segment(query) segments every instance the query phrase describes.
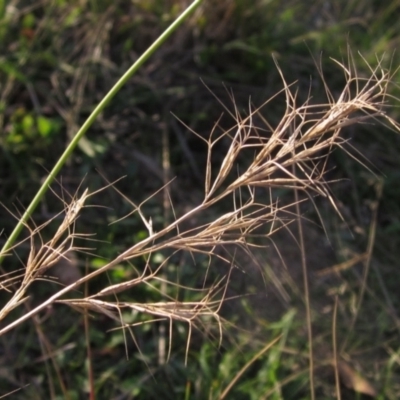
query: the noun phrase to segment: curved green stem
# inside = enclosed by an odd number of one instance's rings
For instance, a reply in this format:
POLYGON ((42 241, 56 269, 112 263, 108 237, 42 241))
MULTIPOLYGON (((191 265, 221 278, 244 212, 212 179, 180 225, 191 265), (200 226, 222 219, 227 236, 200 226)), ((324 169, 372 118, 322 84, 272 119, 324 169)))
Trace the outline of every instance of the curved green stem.
POLYGON ((0 252, 0 265, 3 260, 6 251, 10 249, 20 233, 24 225, 30 217, 60 170, 75 148, 79 141, 87 131, 99 115, 110 102, 113 98, 125 84, 180 25, 200 4, 203 0, 195 0, 158 38, 125 73, 110 90, 93 111, 81 127, 56 164, 53 168, 26 210, 0 252))

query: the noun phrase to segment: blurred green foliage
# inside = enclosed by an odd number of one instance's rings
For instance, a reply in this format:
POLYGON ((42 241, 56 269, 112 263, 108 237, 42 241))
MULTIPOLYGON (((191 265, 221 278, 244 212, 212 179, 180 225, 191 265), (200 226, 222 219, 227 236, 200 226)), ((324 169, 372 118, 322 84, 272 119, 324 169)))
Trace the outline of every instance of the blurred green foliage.
MULTIPOLYGON (((222 111, 199 80, 200 76, 215 94, 232 110, 229 97, 221 83, 232 89, 238 110, 247 110, 249 98, 257 105, 279 91, 282 84, 271 54, 275 56, 288 82, 297 81, 300 101, 305 101, 311 88, 314 102, 328 101, 315 66, 321 62, 325 77, 334 97, 341 92, 345 79, 329 57, 344 63, 354 63, 359 75, 368 78, 381 57, 386 68, 399 66, 400 27, 398 20, 400 1, 316 0, 255 0, 209 0, 120 93, 91 130, 53 189, 57 196, 50 196, 34 217, 37 224, 45 222, 62 207, 59 200, 75 192, 81 182, 93 191, 105 184, 97 172, 101 171, 110 181, 128 174, 117 186, 138 204, 161 186, 162 131, 169 134, 172 176, 178 175, 179 183, 170 192, 178 210, 195 202, 200 180, 194 180, 194 165, 203 170, 205 149, 172 119, 171 110, 200 135, 206 136, 222 111)), ((46 0, 41 2, 17 0, 0 4, 0 200, 8 209, 23 209, 35 193, 41 179, 53 165, 84 119, 115 81, 181 11, 181 1, 46 0)), ((216 332, 194 333, 187 366, 184 365, 187 327, 173 324, 172 359, 165 365, 157 365, 158 327, 146 323, 146 318, 129 312, 123 318, 141 325, 133 329, 134 335, 125 337, 121 330, 108 331, 115 326, 102 316, 90 319, 90 337, 97 399, 204 399, 217 398, 242 367, 271 339, 284 332, 280 344, 256 362, 235 385, 228 399, 262 399, 267 391, 273 399, 309 399, 307 389, 306 356, 294 357, 294 349, 306 347, 306 339, 292 309, 273 322, 259 316, 257 311, 248 306, 246 318, 254 323, 249 331, 239 329, 242 321, 237 319, 238 330, 228 334, 221 348, 217 348, 216 332), (294 377, 281 387, 288 375, 294 377)), ((376 252, 380 268, 375 281, 383 279, 396 310, 400 304, 393 294, 397 291, 400 217, 398 171, 400 136, 382 128, 370 125, 345 133, 360 153, 386 177, 378 222, 376 252)), ((1 362, 10 368, 0 376, 2 393, 26 385, 14 398, 51 398, 51 387, 60 399, 61 385, 49 361, 44 357, 33 325, 26 324, 2 339, 1 362)), ((87 398, 88 385, 86 345, 81 315, 61 307, 50 311, 50 317, 43 320, 43 329, 56 354, 56 360, 71 399, 87 398)), ((104 208, 90 208, 77 227, 86 234, 96 232, 96 239, 108 244, 94 245, 97 256, 90 259, 90 268, 97 268, 128 245, 147 235, 138 219, 128 219, 114 225, 108 225, 132 210, 114 191, 96 199, 104 208)), ((377 200, 373 180, 357 162, 342 154, 333 153, 331 181, 347 179, 335 194, 339 201, 346 204, 347 222, 358 226, 360 234, 341 234, 338 240, 344 248, 365 249, 370 218, 368 204, 377 200)), ((371 331, 368 325, 373 307, 370 299, 359 330, 353 334, 355 350, 377 345, 381 352, 393 352, 389 362, 369 359, 375 382, 384 381, 378 399, 396 399, 400 394, 397 356, 399 341, 394 339, 392 322, 384 318, 371 331)), ((183 259, 179 276, 183 285, 200 286, 199 270, 208 260, 200 259, 196 273, 190 261, 183 259)), ((147 260, 141 259, 130 268, 120 265, 110 272, 108 279, 116 283, 135 277, 135 269, 142 270, 147 260)), ((135 288, 136 301, 158 301, 160 297, 157 286, 135 288)), ((145 208, 159 226, 164 223, 160 196, 151 200, 145 208)), ((316 384, 320 399, 331 398, 333 383, 323 375, 316 384)), ((0 209, 0 232, 9 233, 15 222, 5 209, 0 209)), ((284 105, 278 103, 270 107, 271 121, 276 122, 284 105)), ((326 336, 330 330, 321 323, 317 335, 326 336)), ((393 85, 391 94, 395 100, 400 95, 398 85, 393 85)), ((400 114, 398 107, 387 111, 398 121, 400 114)), ((221 121, 221 126, 231 126, 226 115, 221 121)), ((154 254, 156 264, 164 255, 154 254)), ((170 265, 170 271, 177 271, 177 265, 170 265)))

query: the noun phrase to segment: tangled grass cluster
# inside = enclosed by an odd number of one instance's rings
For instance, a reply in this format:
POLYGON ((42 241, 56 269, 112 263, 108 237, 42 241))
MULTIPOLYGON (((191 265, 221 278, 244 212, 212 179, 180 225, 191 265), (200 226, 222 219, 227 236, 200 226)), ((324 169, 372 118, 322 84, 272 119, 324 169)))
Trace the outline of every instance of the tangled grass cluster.
MULTIPOLYGON (((217 248, 235 245, 250 253, 254 242, 250 239, 261 232, 268 240, 278 230, 296 221, 300 216, 290 210, 301 202, 297 196, 296 204, 282 205, 272 195, 274 188, 286 188, 307 193, 310 202, 317 195, 326 197, 335 205, 324 177, 327 159, 332 149, 345 145, 340 132, 344 127, 379 118, 398 131, 400 127, 386 112, 388 88, 395 73, 385 70, 379 60, 377 68, 370 68, 370 78, 364 78, 357 75, 350 55, 348 66, 338 63, 346 78, 347 83, 339 97, 335 99, 326 85, 327 104, 312 104, 310 95, 307 102, 298 105, 296 86, 287 84, 282 74, 283 88, 279 94, 286 96, 286 110, 277 126, 272 126, 265 116, 264 109, 273 98, 256 108, 249 104, 248 115, 242 116, 237 108, 232 116, 237 120, 233 127, 218 136, 214 129, 208 139, 200 138, 209 146, 205 174, 204 197, 200 204, 182 215, 177 215, 173 222, 156 233, 153 229, 151 219, 143 213, 143 203, 138 206, 129 199, 133 212, 139 215, 149 234, 146 238, 134 244, 103 266, 88 273, 69 285, 61 288, 40 304, 13 321, 5 323, 4 319, 27 300, 27 290, 35 280, 52 279, 47 273, 51 267, 62 259, 68 259, 70 252, 86 250, 75 245, 77 239, 91 239, 75 231, 75 222, 94 194, 86 190, 64 206, 63 219, 52 239, 45 243, 41 239, 41 232, 47 224, 33 228, 29 226, 31 247, 23 271, 2 275, 0 289, 8 292, 9 300, 2 306, 0 317, 2 321, 1 336, 51 305, 65 304, 81 311, 89 310, 103 314, 118 322, 122 328, 129 329, 131 325, 123 320, 123 309, 149 315, 152 321, 169 320, 171 342, 173 322, 185 322, 189 327, 187 345, 188 351, 192 330, 213 319, 217 322, 221 338, 223 329, 219 313, 225 299, 231 270, 235 265, 234 257, 230 258, 221 255, 217 248), (208 256, 210 269, 215 258, 229 265, 227 274, 212 285, 201 289, 201 300, 194 302, 183 302, 173 298, 154 303, 141 303, 117 300, 120 293, 133 293, 139 285, 151 285, 158 280, 168 285, 179 285, 175 282, 165 281, 162 271, 176 252, 202 253, 208 256), (144 256, 147 261, 145 268, 133 279, 117 284, 110 283, 94 293, 84 294, 79 298, 62 298, 67 294, 116 266, 144 256), (207 209, 227 198, 232 198, 232 210, 209 222, 186 230, 181 229, 185 222, 203 214, 207 209), (230 144, 217 173, 211 163, 213 151, 218 142, 230 140, 230 144), (170 254, 158 265, 153 267, 150 255, 162 252, 170 254), (249 150, 255 154, 250 162, 241 162, 241 156, 249 150), (261 196, 258 188, 265 188, 261 196)), ((307 299, 307 278, 304 272, 304 291, 307 299)), ((309 334, 311 340, 311 323, 309 315, 309 334)), ((11 250, 18 253, 18 245, 11 250)), ((184 288, 188 290, 199 291, 195 288, 184 288)), ((6 258, 9 252, 0 255, 6 258)))

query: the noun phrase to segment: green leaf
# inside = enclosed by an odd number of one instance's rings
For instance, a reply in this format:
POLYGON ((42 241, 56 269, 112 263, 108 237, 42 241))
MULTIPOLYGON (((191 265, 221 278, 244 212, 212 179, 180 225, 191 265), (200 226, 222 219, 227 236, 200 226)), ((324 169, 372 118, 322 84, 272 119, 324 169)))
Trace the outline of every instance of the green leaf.
POLYGON ((54 130, 54 124, 52 120, 42 116, 38 116, 37 121, 37 126, 40 136, 44 137, 48 137, 54 130))
POLYGON ((30 14, 26 14, 23 18, 22 23, 23 28, 33 28, 35 24, 36 19, 34 15, 32 13, 28 13, 30 14))
POLYGON ((27 78, 20 72, 17 69, 12 63, 2 60, 0 60, 0 70, 11 77, 15 78, 21 82, 27 82, 27 78))
POLYGON ((30 114, 28 114, 24 116, 22 120, 22 127, 23 131, 26 135, 31 136, 33 132, 33 128, 35 124, 35 122, 34 117, 30 114))
POLYGON ((91 260, 91 266, 95 268, 100 268, 107 264, 108 263, 107 260, 100 258, 95 258, 91 260))

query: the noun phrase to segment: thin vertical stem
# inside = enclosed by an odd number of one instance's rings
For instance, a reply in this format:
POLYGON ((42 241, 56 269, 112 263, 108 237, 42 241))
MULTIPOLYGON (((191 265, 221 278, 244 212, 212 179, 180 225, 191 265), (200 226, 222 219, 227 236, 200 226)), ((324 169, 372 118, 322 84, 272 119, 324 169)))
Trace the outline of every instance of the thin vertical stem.
POLYGON ((337 328, 337 316, 338 300, 338 296, 335 296, 335 301, 333 313, 332 335, 333 347, 333 352, 334 360, 333 360, 335 375, 335 382, 337 394, 337 400, 341 400, 341 394, 340 385, 338 364, 337 343, 337 334, 336 336, 337 328))

